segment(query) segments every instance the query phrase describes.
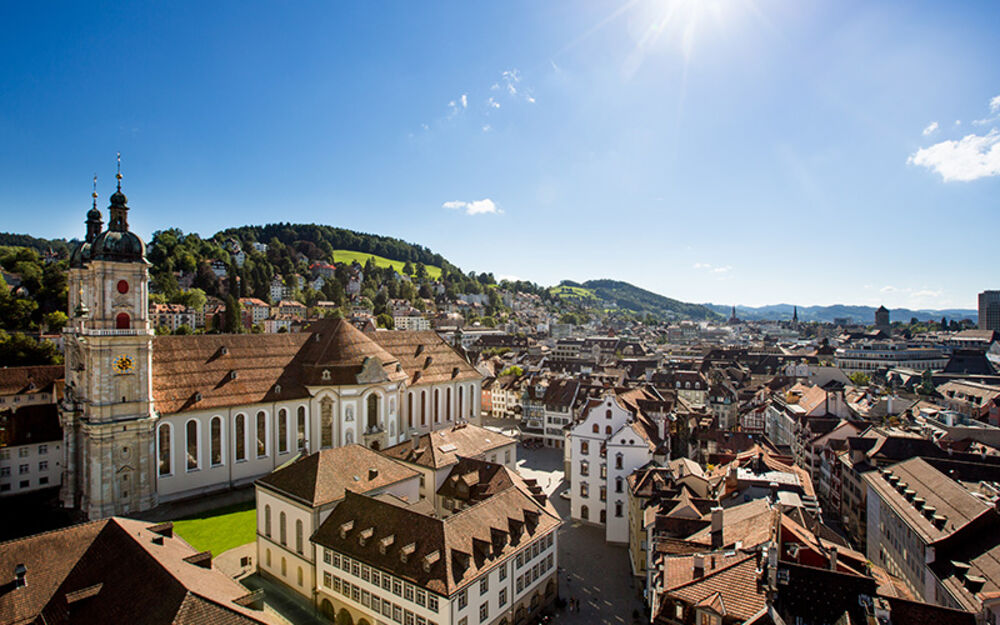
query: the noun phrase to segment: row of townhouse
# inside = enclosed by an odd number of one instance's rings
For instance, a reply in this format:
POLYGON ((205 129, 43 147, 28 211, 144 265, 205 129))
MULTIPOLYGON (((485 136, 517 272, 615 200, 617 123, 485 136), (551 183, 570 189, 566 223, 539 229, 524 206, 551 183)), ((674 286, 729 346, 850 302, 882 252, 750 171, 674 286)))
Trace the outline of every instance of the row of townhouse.
POLYGON ((15 495, 60 486, 62 469, 61 463, 63 434, 59 418, 58 403, 62 395, 63 366, 22 367, 0 368, 0 496, 15 495))
POLYGON ((357 445, 319 452, 278 470, 257 482, 258 568, 260 572, 303 595, 327 618, 341 622, 396 623, 403 625, 465 625, 472 623, 507 625, 526 622, 551 603, 557 594, 559 516, 536 483, 522 478, 514 471, 513 440, 496 440, 494 433, 476 428, 478 445, 467 439, 436 444, 438 448, 456 447, 455 451, 439 452, 437 460, 424 449, 416 457, 405 453, 380 453, 357 445), (495 445, 484 444, 492 435, 495 445), (458 452, 478 452, 462 457, 458 452))

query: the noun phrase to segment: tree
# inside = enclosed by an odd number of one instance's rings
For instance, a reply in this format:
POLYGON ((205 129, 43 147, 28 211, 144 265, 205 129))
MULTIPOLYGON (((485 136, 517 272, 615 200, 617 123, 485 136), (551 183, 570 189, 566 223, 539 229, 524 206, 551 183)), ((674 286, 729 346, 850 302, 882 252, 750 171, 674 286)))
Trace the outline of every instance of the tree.
POLYGON ((518 377, 524 375, 524 371, 520 366, 516 365, 512 365, 504 369, 500 374, 500 376, 504 376, 511 375, 518 377))
POLYGON ((62 358, 53 342, 46 340, 38 341, 20 332, 9 334, 0 328, 0 361, 6 366, 25 366, 59 364, 62 362, 62 358))
POLYGON ((418 262, 416 266, 416 270, 415 274, 418 279, 422 280, 428 278, 428 273, 426 267, 423 263, 418 262))
POLYGON ((193 288, 189 290, 180 292, 172 298, 172 302, 197 310, 203 309, 207 301, 207 297, 205 292, 198 288, 193 288))
POLYGON ((193 334, 193 330, 189 325, 185 324, 181 324, 181 325, 177 327, 173 334, 178 335, 189 335, 193 334))
POLYGON ((405 261, 403 268, 403 273, 408 276, 412 276, 414 273, 414 265, 409 261, 405 261))
POLYGON ((60 310, 58 310, 46 314, 42 319, 48 328, 49 333, 59 333, 68 322, 68 316, 60 310))
POLYGON ((863 387, 870 385, 870 379, 868 375, 859 371, 854 373, 849 376, 850 381, 856 386, 863 387))
POLYGON ((227 333, 240 333, 242 330, 241 315, 241 308, 239 302, 234 298, 232 294, 228 294, 225 301, 226 303, 223 331, 227 333))
POLYGON ((393 317, 386 313, 382 313, 377 316, 377 323, 378 327, 389 329, 394 329, 394 321, 393 317))
POLYGON ((917 390, 919 394, 930 396, 935 394, 936 390, 933 380, 932 370, 928 369, 923 371, 921 378, 921 382, 917 390))

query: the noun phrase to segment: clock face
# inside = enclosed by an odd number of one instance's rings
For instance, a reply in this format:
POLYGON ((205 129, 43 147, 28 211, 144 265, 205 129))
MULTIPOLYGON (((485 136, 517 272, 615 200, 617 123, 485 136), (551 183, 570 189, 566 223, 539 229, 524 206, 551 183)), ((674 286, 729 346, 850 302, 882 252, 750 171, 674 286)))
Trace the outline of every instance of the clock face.
POLYGON ((116 358, 113 363, 114 370, 118 373, 128 373, 134 370, 135 364, 134 360, 129 356, 123 355, 116 358))

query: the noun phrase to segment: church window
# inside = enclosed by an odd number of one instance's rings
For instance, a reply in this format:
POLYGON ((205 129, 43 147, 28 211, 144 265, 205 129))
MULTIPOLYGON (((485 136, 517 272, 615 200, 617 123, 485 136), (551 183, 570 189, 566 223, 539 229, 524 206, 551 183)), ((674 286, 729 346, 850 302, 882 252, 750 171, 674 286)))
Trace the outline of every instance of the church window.
POLYGON ((265 505, 264 518, 264 533, 266 537, 270 538, 272 530, 271 529, 271 508, 270 504, 265 505))
POLYGON ((129 289, 129 285, 127 281, 123 279, 118 281, 117 286, 117 291, 122 294, 128 293, 129 289))
POLYGON ((235 417, 234 439, 235 447, 235 461, 246 461, 246 419, 245 415, 241 413, 235 417))
POLYGON ((210 444, 211 462, 212 466, 222 465, 222 417, 216 416, 212 418, 210 426, 210 444))
POLYGON ((267 419, 265 411, 259 411, 256 416, 256 441, 257 457, 265 457, 267 454, 267 419))
POLYGON ((286 532, 287 528, 287 522, 286 513, 282 511, 279 516, 279 540, 280 544, 284 546, 287 545, 287 536, 286 532))
POLYGON ((605 434, 607 435, 611 435, 612 433, 612 428, 610 425, 605 427, 605 434))
POLYGON ((354 437, 353 430, 347 430, 345 438, 345 444, 353 444, 354 442, 354 437))
POLYGON ((445 398, 445 405, 446 421, 451 421, 452 415, 452 390, 450 387, 446 389, 445 398))
POLYGON ((129 314, 122 312, 124 313, 119 313, 116 317, 116 329, 130 329, 131 326, 129 314))
POLYGON ((434 422, 435 424, 440 423, 440 398, 439 389, 434 389, 433 402, 434 422))
POLYGON ((333 401, 329 396, 325 396, 320 401, 320 411, 321 447, 325 449, 333 447, 333 401))
POLYGON ((426 391, 421 391, 421 426, 426 426, 427 422, 426 421, 427 414, 426 413, 426 391))
POLYGON ((380 396, 374 393, 367 398, 367 415, 366 426, 369 431, 372 431, 377 428, 379 415, 379 404, 380 396))
POLYGON ((304 406, 299 406, 297 410, 297 449, 300 451, 304 450, 306 445, 306 410, 304 406))
POLYGON ((171 426, 167 423, 163 423, 158 428, 158 448, 159 470, 159 475, 163 476, 167 476, 172 473, 171 458, 171 426))
POLYGON ((304 554, 303 537, 304 533, 303 528, 303 524, 302 520, 296 520, 296 551, 300 554, 304 554))
POLYGON ((623 491, 623 478, 619 476, 620 477, 616 477, 615 491, 618 493, 622 493, 623 491))
POLYGON ((592 426, 592 432, 596 434, 599 433, 599 425, 596 423, 595 422, 592 426))
POLYGON ((621 453, 617 453, 615 459, 615 468, 619 470, 623 469, 623 454, 621 453))
POLYGON ((408 427, 412 428, 414 424, 413 419, 413 393, 409 392, 407 396, 407 407, 408 427))
POLYGON ((198 422, 194 419, 187 421, 185 428, 186 433, 187 471, 197 470, 199 466, 198 422))
POLYGON ((287 453, 288 449, 288 414, 286 409, 281 409, 278 414, 278 448, 279 453, 287 453))

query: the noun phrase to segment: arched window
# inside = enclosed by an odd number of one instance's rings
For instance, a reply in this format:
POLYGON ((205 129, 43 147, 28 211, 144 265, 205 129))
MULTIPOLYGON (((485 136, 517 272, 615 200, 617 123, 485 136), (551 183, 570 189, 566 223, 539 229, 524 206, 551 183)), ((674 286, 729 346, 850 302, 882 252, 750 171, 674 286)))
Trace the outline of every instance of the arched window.
POLYGON ((407 423, 409 428, 413 428, 414 424, 413 415, 413 393, 409 392, 407 396, 407 413, 408 419, 407 423))
POLYGON ((305 449, 306 443, 306 411, 304 406, 299 406, 297 410, 297 450, 302 451, 305 449))
POLYGON ((187 421, 185 426, 186 438, 186 454, 187 456, 186 467, 188 471, 199 469, 199 456, 198 423, 195 419, 187 421))
POLYGON ((612 427, 609 425, 605 427, 605 434, 607 435, 611 435, 612 433, 612 427))
POLYGON ((446 421, 451 421, 452 415, 452 409, 451 405, 452 401, 452 393, 450 387, 446 389, 445 398, 445 411, 446 421))
POLYGON ((266 506, 265 504, 264 519, 264 533, 266 537, 271 538, 271 507, 268 503, 266 506))
POLYGON ((296 551, 300 554, 304 554, 303 539, 303 522, 300 520, 296 520, 296 551))
POLYGON ((158 471, 159 475, 164 476, 172 474, 171 441, 171 425, 168 423, 162 423, 158 428, 158 453, 159 467, 158 471))
POLYGON ((329 396, 325 396, 320 401, 320 410, 321 448, 325 449, 333 446, 333 416, 334 402, 329 396))
POLYGON ((279 516, 279 541, 282 546, 287 545, 287 535, 286 533, 287 529, 286 525, 287 525, 286 513, 282 511, 279 516))
POLYGON ((612 417, 612 410, 610 409, 609 408, 606 412, 606 417, 607 419, 611 419, 612 417))
POLYGON ((619 518, 623 517, 623 503, 620 501, 616 501, 615 504, 615 516, 619 518))
POLYGON ((222 416, 216 416, 211 419, 210 426, 210 453, 212 466, 217 466, 222 464, 222 416))
POLYGON ((459 385, 457 396, 457 413, 458 418, 462 418, 464 414, 463 407, 464 409, 463 396, 463 387, 459 385))
POLYGON ((589 506, 585 505, 581 507, 581 519, 584 520, 589 520, 589 506))
POLYGON ((606 509, 601 508, 599 518, 600 523, 606 523, 606 509))
POLYGON ((267 419, 265 411, 259 411, 256 416, 256 441, 257 457, 265 457, 267 454, 267 419))
POLYGON ((469 418, 475 417, 476 395, 476 389, 475 385, 470 385, 469 390, 469 418))
POLYGON ((378 425, 379 409, 379 404, 380 396, 373 392, 367 399, 367 411, 366 426, 369 431, 376 429, 378 425))
POLYGON ((585 477, 589 475, 589 462, 584 460, 580 464, 580 473, 581 477, 585 477))
POLYGON ((421 391, 420 406, 421 415, 420 420, 420 426, 427 426, 426 400, 426 391, 421 391))
POLYGON ((589 442, 585 440, 581 442, 581 454, 585 455, 589 454, 589 442))
POLYGON ((288 415, 286 409, 283 408, 279 410, 278 417, 278 449, 279 453, 287 453, 288 449, 288 415))
POLYGON ((595 423, 592 427, 592 432, 596 434, 597 433, 599 433, 599 425, 595 423))
POLYGON ((616 454, 615 459, 615 468, 619 470, 623 469, 623 454, 619 452, 619 453, 616 454))
POLYGON ((246 461, 246 420, 245 415, 241 413, 236 415, 235 420, 234 433, 235 461, 246 461))
POLYGON ((433 400, 433 406, 434 422, 435 424, 440 423, 440 402, 439 389, 434 389, 433 400))
POLYGON ((616 483, 615 487, 616 493, 622 493, 623 491, 623 478, 619 476, 620 477, 616 477, 616 483))
POLYGON ((131 327, 130 317, 127 313, 120 313, 116 316, 115 325, 116 329, 130 329, 131 327))

